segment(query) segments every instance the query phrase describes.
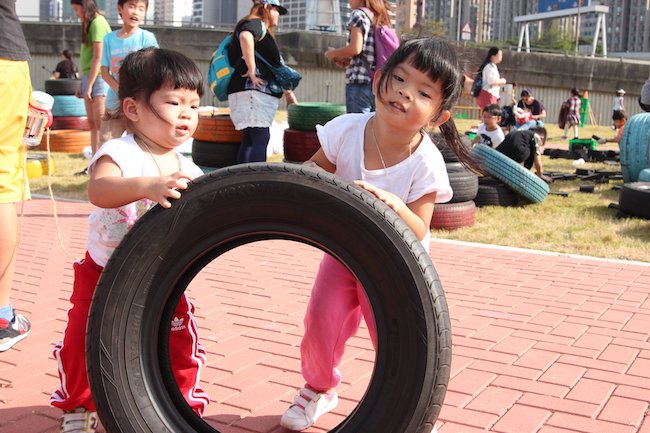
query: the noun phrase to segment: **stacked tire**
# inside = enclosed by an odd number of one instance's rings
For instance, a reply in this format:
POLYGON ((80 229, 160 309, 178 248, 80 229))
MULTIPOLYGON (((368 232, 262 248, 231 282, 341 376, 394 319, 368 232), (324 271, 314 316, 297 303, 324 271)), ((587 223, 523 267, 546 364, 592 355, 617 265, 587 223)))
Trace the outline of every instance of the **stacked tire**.
MULTIPOLYGON (((439 203, 435 205, 430 228, 435 229, 453 230, 464 227, 469 227, 475 224, 476 210, 476 206, 474 200, 478 191, 478 176, 460 163, 457 156, 448 146, 443 138, 438 135, 433 135, 432 139, 441 152, 444 158, 449 180, 453 193, 452 199, 446 203, 439 203)), ((462 145, 471 146, 465 138, 462 145)))
POLYGON ((623 177, 626 183, 635 182, 639 179, 639 174, 645 169, 650 168, 650 113, 640 113, 630 117, 624 128, 620 143, 620 160, 623 177))
POLYGON ((623 184, 619 194, 619 202, 618 209, 623 215, 641 218, 650 219, 650 182, 632 182, 623 184))
POLYGON ((38 177, 49 174, 53 174, 54 170, 54 162, 52 158, 47 155, 43 154, 36 154, 28 153, 26 159, 26 169, 27 177, 30 179, 38 178, 38 177))
POLYGON ((339 104, 321 103, 318 102, 314 103, 301 103, 288 105, 288 122, 289 128, 285 129, 283 144, 285 162, 303 162, 307 160, 320 149, 320 145, 316 131, 316 125, 323 125, 332 119, 346 112, 345 106, 339 104))
POLYGON ((503 154, 488 146, 481 144, 477 144, 472 150, 472 155, 482 166, 485 171, 494 178, 506 185, 508 188, 521 197, 532 203, 538 203, 543 202, 550 190, 548 185, 541 179, 503 154))
POLYGON ((72 129, 70 130, 89 130, 84 101, 82 98, 77 98, 75 94, 79 86, 80 80, 74 79, 51 79, 45 81, 45 92, 54 97, 54 104, 52 109, 53 121, 51 128, 53 130, 72 129))
POLYGON ((62 129, 60 130, 56 130, 46 131, 43 135, 40 145, 38 147, 39 150, 54 152, 77 153, 83 153, 83 149, 90 145, 90 132, 88 131, 71 129, 62 129))
POLYGON ((195 163, 201 167, 205 167, 204 171, 212 171, 207 169, 221 168, 236 164, 236 159, 242 139, 242 132, 236 130, 229 114, 207 112, 209 113, 200 113, 198 125, 193 137, 192 150, 192 158, 195 163))

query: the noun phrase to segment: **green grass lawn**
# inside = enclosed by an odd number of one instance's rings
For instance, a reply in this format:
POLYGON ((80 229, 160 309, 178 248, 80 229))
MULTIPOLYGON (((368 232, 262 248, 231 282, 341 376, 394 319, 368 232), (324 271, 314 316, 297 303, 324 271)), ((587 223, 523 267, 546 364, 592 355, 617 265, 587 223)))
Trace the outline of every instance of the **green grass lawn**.
MULTIPOLYGON (((579 254, 607 258, 650 261, 650 220, 617 218, 615 210, 608 208, 609 203, 618 202, 618 192, 612 189, 619 181, 603 184, 595 184, 589 181, 573 180, 569 181, 555 181, 551 186, 551 192, 568 192, 568 197, 550 195, 543 203, 509 207, 484 207, 477 210, 476 222, 474 226, 451 231, 434 231, 434 237, 508 246, 537 249, 572 254, 579 254), (578 188, 584 184, 596 185, 594 193, 581 193, 578 188)), ((86 200, 87 176, 74 176, 85 167, 88 162, 80 155, 54 153, 54 174, 50 177, 55 197, 86 200)), ((545 171, 571 173, 576 172, 571 160, 559 159, 553 160, 543 157, 545 171)), ((47 175, 30 180, 32 193, 49 195, 47 175)), ((589 137, 593 134, 612 137, 614 133, 609 127, 586 127, 581 129, 581 137, 589 137)), ((548 125, 549 143, 566 145, 566 141, 561 140, 562 131, 555 125, 548 125)), ((612 166, 603 164, 587 163, 582 168, 621 170, 619 165, 612 166)), ((476 125, 476 121, 460 120, 457 123, 459 131, 463 132, 476 125)), ((283 157, 275 155, 270 161, 279 163, 283 157)), ((615 145, 607 147, 617 149, 615 145)))

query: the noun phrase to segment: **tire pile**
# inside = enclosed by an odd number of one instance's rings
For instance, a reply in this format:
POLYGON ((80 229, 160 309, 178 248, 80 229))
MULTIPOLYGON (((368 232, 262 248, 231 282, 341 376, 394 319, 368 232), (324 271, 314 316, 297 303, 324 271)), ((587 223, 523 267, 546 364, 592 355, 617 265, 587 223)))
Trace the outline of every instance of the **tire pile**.
POLYGON ((193 137, 192 150, 192 160, 206 171, 214 171, 211 169, 226 167, 236 164, 236 159, 242 139, 242 133, 236 130, 231 118, 227 112, 216 111, 214 112, 200 113, 198 125, 193 137))
POLYGON ((283 141, 284 153, 284 161, 301 163, 308 160, 320 149, 320 145, 316 131, 316 125, 323 125, 332 119, 346 112, 345 105, 315 102, 317 103, 304 103, 292 104, 288 106, 288 122, 289 128, 285 129, 283 141))
MULTIPOLYGON (((435 205, 430 228, 437 229, 452 230, 463 227, 469 227, 475 224, 476 209, 476 205, 474 201, 477 196, 479 186, 477 175, 463 166, 459 161, 457 156, 446 144, 443 138, 438 135, 432 135, 431 138, 441 152, 443 156, 449 178, 450 185, 453 191, 453 197, 448 203, 438 203, 435 205)), ((463 144, 470 146, 465 137, 463 144)))
POLYGON ((650 219, 650 113, 641 113, 630 117, 624 128, 620 144, 620 159, 622 175, 625 182, 619 192, 619 204, 610 206, 619 209, 619 216, 629 216, 650 219))
POLYGON ((471 154, 482 166, 485 172, 505 185, 519 196, 528 202, 533 203, 540 203, 544 201, 550 191, 548 184, 525 168, 491 147, 481 144, 477 144, 472 150, 471 154))
POLYGON ((25 167, 27 176, 30 179, 38 178, 44 175, 53 174, 54 172, 54 163, 53 159, 44 154, 34 154, 28 153, 26 159, 26 163, 25 167))
MULTIPOLYGON (((54 102, 52 109, 53 122, 50 128, 49 143, 49 150, 53 152, 60 152, 81 153, 83 148, 90 145, 90 138, 89 127, 83 98, 77 98, 75 94, 80 82, 76 79, 50 79, 45 81, 45 92, 53 96, 54 102)), ((47 131, 43 136, 41 143, 38 148, 42 150, 47 150, 47 131)))

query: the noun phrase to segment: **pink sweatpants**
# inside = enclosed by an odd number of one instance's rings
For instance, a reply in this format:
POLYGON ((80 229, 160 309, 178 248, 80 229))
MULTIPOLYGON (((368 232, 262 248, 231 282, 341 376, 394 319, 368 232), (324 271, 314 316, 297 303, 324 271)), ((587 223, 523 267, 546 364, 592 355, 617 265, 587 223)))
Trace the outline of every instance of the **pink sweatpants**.
MULTIPOLYGON (((64 411, 70 411, 78 407, 84 407, 91 411, 95 411, 88 382, 85 360, 85 336, 91 299, 103 268, 95 263, 87 252, 85 259, 74 264, 75 279, 71 299, 72 307, 68 313, 68 321, 63 340, 54 347, 53 353, 58 365, 61 386, 51 395, 50 403, 64 411)), ((175 310, 170 330, 170 349, 171 365, 178 387, 188 404, 200 416, 209 402, 209 397, 199 386, 200 372, 206 361, 205 349, 198 342, 197 327, 193 315, 195 309, 187 297, 183 294, 175 310)))
POLYGON ((325 255, 320 264, 311 295, 304 321, 305 331, 301 345, 302 374, 307 384, 317 390, 328 390, 339 385, 341 377, 338 367, 342 358, 347 340, 357 333, 362 316, 366 321, 372 342, 376 350, 376 334, 374 316, 363 287, 353 274, 344 266, 331 256, 325 255))

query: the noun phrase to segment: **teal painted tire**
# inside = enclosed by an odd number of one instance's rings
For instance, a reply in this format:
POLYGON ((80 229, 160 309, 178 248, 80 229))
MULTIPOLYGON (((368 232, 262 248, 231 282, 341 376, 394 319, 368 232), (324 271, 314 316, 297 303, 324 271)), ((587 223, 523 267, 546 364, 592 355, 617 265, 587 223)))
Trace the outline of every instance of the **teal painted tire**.
POLYGON ((533 203, 538 203, 544 201, 549 192, 549 187, 545 182, 517 163, 496 150, 481 144, 477 144, 472 150, 472 156, 483 166, 484 170, 492 176, 500 180, 510 188, 521 196, 533 203))
POLYGON ((288 106, 288 119, 289 128, 304 131, 316 131, 316 125, 323 125, 338 116, 346 113, 345 105, 326 103, 320 103, 304 103, 292 104, 288 106))
POLYGON ((640 113, 630 117, 624 128, 620 143, 620 160, 623 177, 626 183, 637 181, 639 174, 642 170, 650 167, 650 113, 640 113))
POLYGON ((638 181, 641 182, 650 182, 650 168, 646 168, 646 169, 641 170, 638 177, 638 181))
POLYGON ((54 117, 82 117, 87 115, 85 107, 84 100, 76 97, 75 95, 53 95, 54 103, 51 111, 54 117))

